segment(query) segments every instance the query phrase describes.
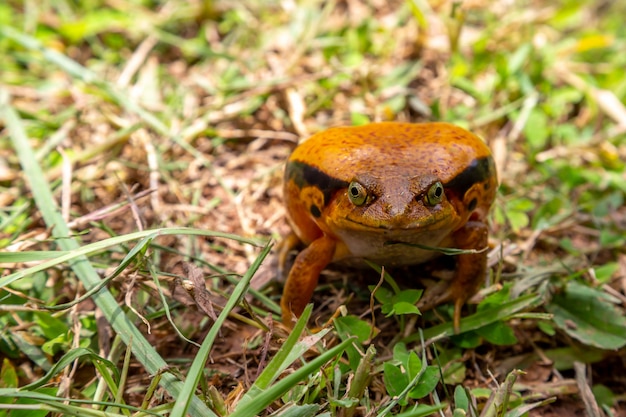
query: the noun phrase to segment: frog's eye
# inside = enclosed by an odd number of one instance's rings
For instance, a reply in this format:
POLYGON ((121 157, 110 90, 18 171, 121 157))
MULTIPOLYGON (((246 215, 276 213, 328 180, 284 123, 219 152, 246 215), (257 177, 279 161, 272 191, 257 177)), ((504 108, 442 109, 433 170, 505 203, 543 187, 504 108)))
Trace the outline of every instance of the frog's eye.
POLYGON ((443 200, 444 194, 444 188, 441 182, 438 181, 432 185, 428 190, 426 196, 426 201, 428 205, 433 206, 437 205, 443 200))
POLYGON ((348 195, 350 200, 353 204, 357 206, 361 206, 366 203, 368 197, 366 188, 362 185, 356 181, 352 181, 348 187, 348 195))

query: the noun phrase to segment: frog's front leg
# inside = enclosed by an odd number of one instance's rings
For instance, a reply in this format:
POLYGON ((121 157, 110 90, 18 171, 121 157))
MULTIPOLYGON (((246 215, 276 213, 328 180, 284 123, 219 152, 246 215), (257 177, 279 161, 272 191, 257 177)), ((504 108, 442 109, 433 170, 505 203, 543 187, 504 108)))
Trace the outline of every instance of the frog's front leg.
POLYGON ((450 282, 443 281, 427 289, 418 306, 422 309, 427 310, 447 301, 454 301, 453 321, 455 332, 459 333, 462 307, 469 298, 476 293, 485 277, 487 264, 488 226, 482 221, 469 221, 462 228, 455 232, 453 236, 455 248, 461 249, 476 250, 478 253, 472 253, 457 255, 454 276, 450 282))
POLYGON ((333 258, 336 246, 336 241, 328 236, 324 235, 314 241, 297 256, 286 281, 281 300, 282 319, 284 324, 291 327, 293 315, 299 317, 312 296, 314 290, 317 285, 320 273, 331 261, 333 258))

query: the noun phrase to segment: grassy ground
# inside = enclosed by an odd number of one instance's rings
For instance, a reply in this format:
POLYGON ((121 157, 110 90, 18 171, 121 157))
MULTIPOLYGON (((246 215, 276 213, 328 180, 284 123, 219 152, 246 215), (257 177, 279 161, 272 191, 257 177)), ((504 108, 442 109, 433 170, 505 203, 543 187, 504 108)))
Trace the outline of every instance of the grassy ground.
POLYGON ((357 1, 143 1, 29 2, 0 3, 0 416, 91 415, 251 416, 378 415, 553 415, 626 416, 626 107, 624 1, 493 2, 357 1), (443 120, 464 126, 484 137, 494 153, 502 184, 491 217, 491 279, 465 310, 461 335, 452 335, 449 304, 420 316, 404 302, 414 296, 402 271, 386 281, 371 307, 367 285, 377 282, 378 272, 329 268, 314 298, 315 308, 305 312, 321 329, 311 335, 301 322, 290 334, 276 321, 281 287, 275 276, 271 244, 288 232, 281 200, 281 166, 298 140, 326 127, 384 120, 418 121, 443 120), (331 327, 323 324, 342 303, 347 308, 331 327))

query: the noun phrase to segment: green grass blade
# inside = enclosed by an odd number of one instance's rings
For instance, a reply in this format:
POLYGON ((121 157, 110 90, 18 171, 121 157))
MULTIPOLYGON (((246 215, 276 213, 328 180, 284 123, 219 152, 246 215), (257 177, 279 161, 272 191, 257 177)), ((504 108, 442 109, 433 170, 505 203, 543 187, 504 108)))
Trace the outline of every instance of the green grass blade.
POLYGON ((86 357, 95 362, 99 362, 105 365, 116 374, 117 370, 114 364, 98 355, 90 349, 82 348, 76 348, 68 352, 59 360, 55 364, 43 377, 36 381, 20 388, 23 390, 34 390, 44 385, 60 372, 64 368, 72 364, 75 360, 86 357))
POLYGON ((0 264, 7 263, 14 263, 31 262, 44 260, 49 259, 53 259, 63 255, 67 255, 67 252, 61 251, 25 251, 21 252, 0 252, 0 264))
MULTIPOLYGON (((243 243, 258 246, 262 243, 257 239, 250 239, 230 234, 183 227, 178 228, 162 228, 140 231, 110 238, 65 251, 59 251, 60 255, 42 263, 37 265, 0 278, 0 288, 10 284, 15 281, 29 275, 39 272, 57 265, 81 259, 84 255, 91 255, 105 250, 111 247, 132 241, 142 239, 148 239, 153 240, 160 236, 171 235, 189 235, 213 237, 218 237, 235 240, 243 243)), ((50 250, 43 253, 49 254, 50 250)))
POLYGON ((324 336, 331 329, 325 329, 313 335, 305 342, 303 341, 299 342, 300 338, 305 330, 307 323, 312 311, 312 304, 308 304, 287 338, 279 350, 256 380, 245 395, 240 399, 237 405, 238 409, 245 408, 247 404, 251 403, 279 377, 282 371, 292 364, 324 336))
POLYGON ((245 294, 252 278, 263 261, 270 251, 272 246, 268 243, 247 271, 234 289, 232 294, 215 322, 208 333, 193 361, 179 396, 176 401, 172 410, 170 417, 183 417, 187 415, 187 411, 191 404, 190 399, 197 388, 200 379, 204 373, 204 368, 214 342, 218 335, 222 325, 230 312, 240 301, 245 294))
POLYGON ((252 386, 262 390, 268 387, 278 376, 282 371, 290 362, 287 360, 303 332, 312 311, 312 305, 308 304, 284 343, 271 361, 267 365, 263 371, 258 377, 252 386))
MULTIPOLYGON (((483 327, 494 322, 507 319, 520 311, 538 306, 542 300, 541 296, 533 294, 529 294, 517 298, 501 305, 497 307, 482 311, 462 319, 460 328, 461 332, 465 332, 483 327)), ((424 330, 424 339, 430 339, 454 335, 454 329, 452 323, 445 323, 424 330)), ((403 342, 408 343, 416 341, 420 339, 420 335, 416 333, 404 339, 403 342)))
POLYGON ((290 389, 295 386, 313 372, 319 371, 324 364, 342 354, 347 347, 354 342, 355 338, 349 338, 338 345, 315 358, 310 362, 306 364, 293 373, 280 380, 276 383, 267 389, 259 392, 254 396, 254 401, 244 403, 243 405, 238 404, 233 413, 228 417, 253 417, 257 415, 274 401, 279 398, 290 389))
POLYGON ((146 250, 152 241, 152 236, 148 236, 140 241, 139 243, 132 248, 112 273, 101 280, 100 284, 90 289, 78 298, 67 303, 59 304, 52 306, 48 306, 42 307, 48 310, 57 311, 66 309, 85 300, 93 295, 124 271, 137 255, 146 250))
MULTIPOLYGON (((59 210, 43 172, 37 162, 22 123, 16 111, 10 106, 8 94, 0 89, 0 116, 4 121, 33 195, 36 204, 39 209, 46 224, 53 234, 62 250, 73 251, 80 249, 80 244, 72 235, 59 210)), ((92 298, 113 328, 128 346, 132 341, 133 353, 137 359, 146 369, 150 373, 154 374, 168 365, 119 306, 117 302, 107 288, 103 288, 92 298)), ((93 266, 84 255, 72 259, 70 264, 74 272, 88 290, 100 283, 100 278, 93 266)), ((171 374, 164 374, 161 380, 162 385, 175 399, 180 395, 182 388, 182 383, 171 374)), ((215 416, 195 395, 191 401, 194 415, 215 416)))
MULTIPOLYGON (((135 412, 141 412, 148 415, 159 416, 163 414, 147 410, 142 410, 137 407, 123 404, 119 404, 101 401, 94 401, 75 399, 62 398, 35 391, 27 391, 22 389, 10 388, 0 388, 0 398, 22 398, 46 404, 54 408, 59 411, 64 415, 109 417, 114 416, 126 416, 123 414, 111 413, 95 409, 85 407, 81 407, 65 404, 67 402, 76 404, 99 405, 106 407, 116 407, 135 412)), ((0 404, 0 409, 5 408, 11 408, 10 404, 0 404)))
POLYGON ((396 415, 396 417, 426 417, 436 415, 437 412, 444 409, 446 406, 446 404, 438 404, 434 405, 420 404, 413 409, 408 411, 406 411, 396 415))
POLYGON ((17 332, 12 335, 13 342, 18 346, 20 351, 26 356, 34 363, 46 372, 50 370, 51 368, 48 355, 44 353, 40 346, 33 345, 32 341, 25 340, 22 336, 21 333, 17 332))

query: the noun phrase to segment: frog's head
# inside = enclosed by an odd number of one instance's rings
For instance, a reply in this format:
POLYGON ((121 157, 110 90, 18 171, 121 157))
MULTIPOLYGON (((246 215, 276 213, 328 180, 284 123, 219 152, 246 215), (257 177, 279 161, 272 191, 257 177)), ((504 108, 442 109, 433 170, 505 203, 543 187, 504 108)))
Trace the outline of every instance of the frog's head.
POLYGON ((334 128, 313 136, 298 147, 287 165, 286 178, 298 184, 313 221, 335 233, 348 231, 382 233, 421 231, 434 234, 446 234, 460 227, 471 217, 484 217, 493 200, 497 183, 494 164, 489 149, 479 138, 464 129, 445 123, 411 124, 396 123, 378 123, 360 127, 334 128))

